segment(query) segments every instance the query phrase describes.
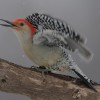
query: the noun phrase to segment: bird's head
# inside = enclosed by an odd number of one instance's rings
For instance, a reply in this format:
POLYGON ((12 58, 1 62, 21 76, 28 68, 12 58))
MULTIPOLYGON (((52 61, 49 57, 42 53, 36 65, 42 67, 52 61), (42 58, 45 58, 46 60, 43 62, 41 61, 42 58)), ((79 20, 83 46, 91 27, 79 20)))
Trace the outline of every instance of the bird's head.
POLYGON ((1 25, 6 27, 10 27, 15 33, 18 37, 24 38, 28 38, 26 39, 31 38, 32 38, 36 32, 36 28, 30 23, 25 19, 17 19, 10 22, 10 21, 2 19, 0 19, 2 21, 6 23, 4 24, 0 24, 1 25))

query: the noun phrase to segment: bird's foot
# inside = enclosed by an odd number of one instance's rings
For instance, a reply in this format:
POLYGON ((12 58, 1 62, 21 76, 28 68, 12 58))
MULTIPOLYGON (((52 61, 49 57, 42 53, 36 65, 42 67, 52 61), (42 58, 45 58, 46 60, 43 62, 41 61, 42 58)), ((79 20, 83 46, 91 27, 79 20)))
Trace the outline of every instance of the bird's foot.
POLYGON ((31 66, 31 70, 32 69, 39 71, 43 73, 49 73, 52 72, 48 69, 47 69, 43 66, 37 67, 35 66, 31 66))
POLYGON ((38 67, 34 66, 31 66, 31 68, 37 71, 41 72, 42 76, 45 81, 46 77, 45 79, 45 73, 49 73, 52 72, 48 69, 45 68, 47 67, 42 66, 38 67))

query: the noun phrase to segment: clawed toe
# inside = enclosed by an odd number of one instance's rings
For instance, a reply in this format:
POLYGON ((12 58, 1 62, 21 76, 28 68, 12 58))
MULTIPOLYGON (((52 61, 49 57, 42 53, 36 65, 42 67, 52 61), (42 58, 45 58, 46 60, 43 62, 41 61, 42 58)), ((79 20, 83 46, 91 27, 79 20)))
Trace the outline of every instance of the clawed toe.
POLYGON ((31 68, 41 72, 43 73, 47 73, 52 72, 48 69, 47 69, 43 66, 37 67, 35 66, 31 66, 31 68))

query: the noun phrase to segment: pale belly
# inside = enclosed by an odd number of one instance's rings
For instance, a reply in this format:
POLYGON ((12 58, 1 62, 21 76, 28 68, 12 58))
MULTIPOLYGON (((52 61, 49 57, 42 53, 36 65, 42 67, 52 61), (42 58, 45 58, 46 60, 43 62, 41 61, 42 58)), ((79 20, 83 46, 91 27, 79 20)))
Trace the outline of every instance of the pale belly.
POLYGON ((61 53, 61 52, 58 48, 54 47, 56 48, 44 47, 42 47, 34 45, 32 48, 24 48, 24 50, 26 54, 29 58, 29 59, 35 63, 36 64, 40 66, 50 67, 51 66, 55 64, 56 64, 57 61, 59 61, 61 53))

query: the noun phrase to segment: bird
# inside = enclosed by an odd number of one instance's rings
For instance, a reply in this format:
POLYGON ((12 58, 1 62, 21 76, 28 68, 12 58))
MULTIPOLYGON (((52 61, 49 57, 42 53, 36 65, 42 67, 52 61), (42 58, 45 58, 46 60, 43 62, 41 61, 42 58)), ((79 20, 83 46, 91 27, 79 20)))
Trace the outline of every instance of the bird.
POLYGON ((31 15, 29 15, 25 18, 19 18, 12 21, 1 19, 0 20, 1 21, 5 22, 5 24, 0 23, 1 26, 10 27, 13 31, 17 37, 19 41, 20 45, 23 49, 28 58, 33 62, 39 66, 41 66, 45 67, 46 70, 53 71, 58 71, 62 72, 66 71, 72 71, 77 74, 84 83, 93 90, 97 92, 93 85, 96 85, 100 83, 98 83, 93 81, 85 75, 73 59, 70 53, 75 53, 79 54, 82 59, 84 58, 87 61, 91 60, 93 56, 93 54, 90 50, 89 51, 85 45, 87 40, 80 35, 73 29, 71 25, 70 25, 66 22, 59 19, 46 14, 34 13, 31 15))

